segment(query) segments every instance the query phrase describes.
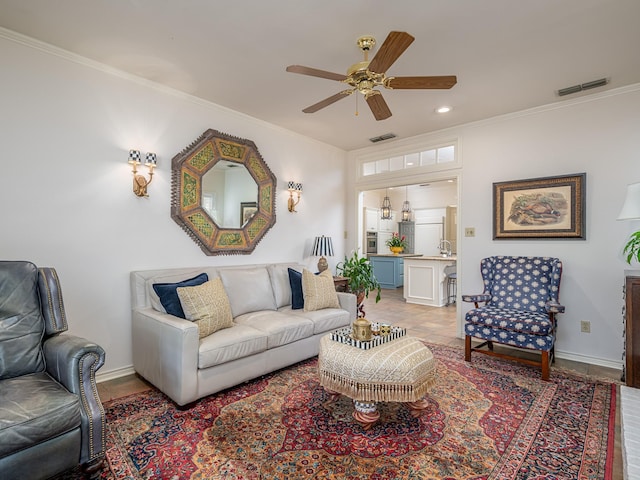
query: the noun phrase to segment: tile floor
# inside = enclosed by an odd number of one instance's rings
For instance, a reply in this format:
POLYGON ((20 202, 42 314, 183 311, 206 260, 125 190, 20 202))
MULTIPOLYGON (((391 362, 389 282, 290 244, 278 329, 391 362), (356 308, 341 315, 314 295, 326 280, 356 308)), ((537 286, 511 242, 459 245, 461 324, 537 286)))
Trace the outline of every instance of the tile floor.
MULTIPOLYGON (((393 290, 389 289, 382 290, 381 301, 375 304, 375 294, 371 294, 365 301, 366 318, 371 321, 384 322, 403 327, 407 329, 408 334, 431 342, 464 347, 464 340, 456 337, 456 306, 438 307, 431 307, 405 303, 402 293, 402 288, 393 290)), ((153 387, 136 375, 130 375, 121 378, 98 383, 98 391, 103 402, 145 390, 153 387)), ((604 378, 618 383, 620 377, 620 370, 608 368, 567 360, 557 359, 554 366, 570 369, 579 373, 604 378)), ((618 388, 616 415, 614 460, 612 480, 623 480, 620 434, 620 421, 619 390, 618 388)))

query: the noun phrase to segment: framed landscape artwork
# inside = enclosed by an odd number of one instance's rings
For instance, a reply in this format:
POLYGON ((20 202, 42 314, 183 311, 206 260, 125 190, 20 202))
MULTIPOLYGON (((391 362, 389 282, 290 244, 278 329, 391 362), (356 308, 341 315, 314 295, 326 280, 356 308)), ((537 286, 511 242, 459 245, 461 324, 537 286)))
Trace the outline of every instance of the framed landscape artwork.
POLYGON ((493 215, 494 239, 586 239, 585 224, 585 187, 586 173, 493 183, 493 215))

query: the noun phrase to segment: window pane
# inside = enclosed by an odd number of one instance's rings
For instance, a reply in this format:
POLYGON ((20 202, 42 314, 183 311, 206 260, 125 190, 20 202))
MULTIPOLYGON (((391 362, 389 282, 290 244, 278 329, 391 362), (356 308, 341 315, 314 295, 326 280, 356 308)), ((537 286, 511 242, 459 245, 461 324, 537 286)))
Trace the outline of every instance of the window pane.
POLYGON ((438 149, 437 159, 437 163, 443 163, 454 162, 455 158, 454 151, 454 146, 448 146, 446 147, 442 147, 438 149))
POLYGON ((411 168, 416 167, 419 165, 420 159, 420 154, 418 153, 413 153, 411 154, 405 155, 405 168, 411 168))
POLYGON ((399 156, 397 157, 392 157, 390 160, 390 170, 393 171, 400 170, 404 169, 404 158, 403 156, 399 156))
POLYGON ((370 175, 374 175, 376 172, 376 163, 377 162, 373 161, 372 162, 368 162, 363 164, 362 167, 362 175, 365 176, 370 175))
POLYGON ((389 161, 388 159, 384 159, 382 160, 378 160, 376 163, 376 173, 381 173, 390 171, 389 170, 389 161))
POLYGON ((436 159, 436 150, 435 149, 426 151, 420 153, 420 166, 436 164, 435 163, 436 159))

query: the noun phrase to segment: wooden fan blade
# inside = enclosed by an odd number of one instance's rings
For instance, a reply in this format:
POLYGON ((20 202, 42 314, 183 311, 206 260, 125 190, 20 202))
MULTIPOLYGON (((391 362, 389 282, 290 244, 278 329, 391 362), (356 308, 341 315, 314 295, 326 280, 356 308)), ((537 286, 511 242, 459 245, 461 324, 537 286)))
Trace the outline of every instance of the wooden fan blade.
POLYGON ((366 100, 376 120, 383 120, 389 118, 392 114, 386 102, 381 94, 367 96, 366 100))
POLYGON ((449 89, 457 83, 457 76, 407 76, 405 77, 396 77, 390 78, 385 86, 394 89, 449 89))
POLYGON ((341 99, 346 97, 352 93, 352 90, 345 90, 321 101, 302 110, 305 113, 313 113, 334 103, 341 99))
POLYGON ((295 73, 333 80, 342 81, 346 79, 346 75, 339 74, 317 69, 298 65, 291 65, 286 68, 287 72, 295 73))
POLYGON ((389 34, 375 56, 371 61, 368 67, 368 70, 376 73, 385 73, 388 69, 410 45, 414 41, 414 37, 405 32, 400 32, 392 31, 389 34))

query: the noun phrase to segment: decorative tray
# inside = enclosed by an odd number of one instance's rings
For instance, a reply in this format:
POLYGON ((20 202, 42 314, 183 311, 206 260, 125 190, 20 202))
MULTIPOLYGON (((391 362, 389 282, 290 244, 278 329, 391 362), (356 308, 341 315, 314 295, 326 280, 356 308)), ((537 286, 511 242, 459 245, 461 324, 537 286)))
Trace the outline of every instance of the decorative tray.
MULTIPOLYGON (((395 326, 391 326, 391 332, 386 335, 374 335, 371 340, 367 341, 356 340, 352 335, 352 327, 345 327, 334 331, 330 333, 331 340, 366 350, 367 350, 396 339, 406 335, 406 330, 407 329, 395 326)), ((372 330, 379 330, 379 326, 377 322, 372 322, 372 330)))

